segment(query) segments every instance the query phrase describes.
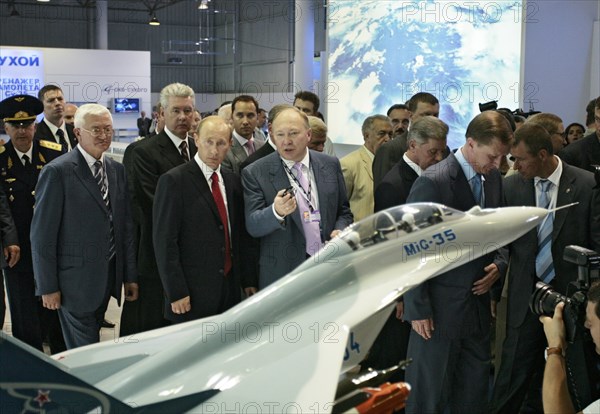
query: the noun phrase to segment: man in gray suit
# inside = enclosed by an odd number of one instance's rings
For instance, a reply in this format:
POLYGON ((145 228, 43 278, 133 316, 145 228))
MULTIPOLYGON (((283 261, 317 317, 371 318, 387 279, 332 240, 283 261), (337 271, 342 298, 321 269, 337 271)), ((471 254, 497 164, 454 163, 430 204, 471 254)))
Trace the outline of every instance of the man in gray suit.
MULTIPOLYGON (((410 335, 407 357, 414 359, 406 372, 406 380, 414 387, 406 407, 407 413, 441 413, 448 409, 453 413, 483 413, 487 411, 487 396, 490 367, 490 335, 491 313, 490 290, 496 281, 505 274, 506 259, 494 250, 490 253, 426 282, 404 295, 404 319, 410 321, 413 329, 410 335)), ((512 132, 510 125, 503 115, 495 111, 487 111, 476 116, 467 127, 465 144, 447 158, 425 170, 412 186, 407 202, 437 202, 464 212, 478 205, 488 208, 500 207, 502 200, 502 181, 498 169, 501 160, 509 151, 512 132)))
POLYGON ((251 236, 260 238, 260 261, 259 288, 263 288, 279 279, 299 265, 308 257, 314 255, 323 244, 353 222, 339 161, 332 157, 307 149, 311 136, 307 116, 295 108, 279 111, 272 121, 272 137, 278 150, 249 165, 242 171, 247 229, 251 236))
POLYGON ((509 246, 510 258, 510 269, 508 275, 508 296, 506 336, 503 344, 502 359, 495 385, 492 401, 492 412, 511 413, 520 412, 524 399, 527 412, 542 412, 541 395, 541 381, 544 364, 543 351, 546 343, 542 327, 537 316, 530 311, 528 304, 537 281, 545 281, 561 294, 567 294, 567 285, 577 278, 577 266, 563 259, 564 248, 569 245, 576 245, 600 251, 600 198, 598 190, 593 190, 595 181, 592 173, 569 165, 553 154, 552 136, 542 126, 528 121, 516 133, 511 153, 515 159, 514 167, 519 173, 506 178, 504 182, 504 199, 507 206, 533 206, 553 208, 576 202, 579 204, 555 212, 550 218, 552 222, 548 231, 551 236, 549 256, 552 270, 545 275, 540 266, 543 260, 539 234, 543 234, 541 226, 523 236, 509 246), (548 205, 540 205, 544 182, 548 183, 547 194, 548 205), (529 398, 525 398, 529 389, 529 398))
POLYGON ((240 174, 240 165, 244 161, 264 144, 264 136, 256 140, 255 131, 258 121, 257 117, 258 105, 257 101, 251 96, 247 95, 242 95, 235 97, 231 105, 231 121, 233 128, 233 143, 225 158, 222 163, 222 168, 228 171, 240 174))
POLYGON ((124 167, 103 154, 110 146, 113 133, 111 113, 104 107, 96 104, 87 104, 78 109, 75 118, 75 132, 79 141, 77 149, 58 158, 45 166, 40 175, 36 189, 36 204, 31 229, 31 239, 36 290, 36 294, 42 296, 43 304, 47 309, 58 309, 65 342, 69 349, 98 342, 100 326, 111 294, 120 301, 122 286, 124 282, 126 300, 137 300, 137 279, 132 225, 124 167))

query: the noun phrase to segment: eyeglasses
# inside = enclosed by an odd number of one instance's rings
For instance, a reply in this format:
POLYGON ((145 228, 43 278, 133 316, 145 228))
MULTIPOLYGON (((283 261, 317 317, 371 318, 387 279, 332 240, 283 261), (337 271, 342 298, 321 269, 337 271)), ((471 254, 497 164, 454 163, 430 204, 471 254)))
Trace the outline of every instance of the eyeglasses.
POLYGON ((103 135, 110 137, 113 135, 114 131, 112 127, 108 127, 102 128, 95 127, 90 130, 84 128, 80 128, 80 129, 89 133, 90 133, 92 137, 97 138, 98 138, 103 135))

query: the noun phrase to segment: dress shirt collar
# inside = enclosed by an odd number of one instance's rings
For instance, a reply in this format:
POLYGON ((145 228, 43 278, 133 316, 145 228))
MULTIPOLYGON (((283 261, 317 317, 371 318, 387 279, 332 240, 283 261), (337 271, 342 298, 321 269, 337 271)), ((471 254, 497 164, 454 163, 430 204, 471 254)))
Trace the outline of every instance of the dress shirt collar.
POLYGON ((211 183, 210 179, 214 171, 215 172, 216 172, 219 177, 219 182, 223 182, 222 176, 220 170, 221 165, 215 170, 214 170, 202 161, 198 153, 197 152, 193 158, 201 170, 206 179, 209 184, 209 188, 211 183))
POLYGON ((234 130, 233 131, 233 135, 240 145, 241 145, 244 149, 246 144, 249 140, 243 137, 234 130))
POLYGON ((462 146, 456 151, 455 156, 461 167, 466 177, 468 182, 470 183, 473 177, 478 174, 476 172, 471 165, 466 159, 463 153, 463 150, 464 146, 462 146))
POLYGON ((407 153, 404 153, 403 157, 404 161, 408 164, 408 166, 412 168, 418 176, 421 176, 423 171, 418 164, 414 163, 407 155, 407 153))
POLYGON ((19 159, 23 165, 23 155, 27 155, 31 163, 33 163, 32 154, 33 144, 32 144, 27 152, 24 153, 20 151, 14 146, 13 147, 19 158, 19 159))
MULTIPOLYGON (((563 169, 562 162, 558 156, 554 155, 555 158, 558 162, 556 169, 549 175, 546 179, 552 182, 556 188, 558 188, 563 169)), ((538 182, 544 178, 539 177, 535 177, 534 180, 534 185, 537 187, 538 182)))
MULTIPOLYGON (((310 152, 307 147, 305 156, 300 162, 304 167, 305 172, 306 171, 310 171, 310 162, 309 156, 310 152)), ((296 163, 296 161, 288 160, 285 159, 280 156, 282 160, 291 171, 293 167, 296 163)))
MULTIPOLYGON (((76 148, 80 151, 89 167, 92 172, 93 174, 94 172, 94 163, 98 160, 84 150, 81 146, 82 145, 77 145, 76 148)), ((104 152, 99 160, 103 163, 104 166, 105 161, 104 152)))
POLYGON ((179 147, 184 140, 188 145, 188 154, 189 152, 189 139, 187 135, 185 139, 180 138, 174 134, 165 126, 164 130, 167 135, 173 143, 177 149, 179 151, 180 151, 180 147, 179 147))
POLYGON ((372 162, 374 160, 375 154, 372 153, 367 147, 363 145, 363 147, 365 151, 368 155, 372 162))

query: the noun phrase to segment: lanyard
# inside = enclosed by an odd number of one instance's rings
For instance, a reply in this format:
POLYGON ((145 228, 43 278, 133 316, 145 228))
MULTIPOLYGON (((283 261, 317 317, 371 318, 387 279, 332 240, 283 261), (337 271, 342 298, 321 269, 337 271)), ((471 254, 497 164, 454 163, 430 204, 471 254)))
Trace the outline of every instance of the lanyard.
POLYGON ((284 161, 282 160, 283 166, 286 172, 291 178, 294 182, 297 188, 301 193, 300 195, 305 198, 308 203, 311 212, 315 210, 312 204, 312 199, 311 195, 312 191, 312 181, 310 178, 310 170, 307 178, 308 184, 308 191, 307 193, 296 177, 284 161))

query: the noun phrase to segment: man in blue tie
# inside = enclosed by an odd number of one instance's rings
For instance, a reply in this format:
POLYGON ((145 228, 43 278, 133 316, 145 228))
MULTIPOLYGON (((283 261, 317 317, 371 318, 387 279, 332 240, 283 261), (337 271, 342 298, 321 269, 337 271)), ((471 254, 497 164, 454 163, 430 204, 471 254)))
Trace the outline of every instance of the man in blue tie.
POLYGON ((507 206, 533 205, 544 208, 554 208, 577 202, 579 204, 551 213, 543 223, 510 245, 510 270, 508 274, 508 301, 506 335, 503 345, 501 364, 495 384, 491 407, 493 413, 516 413, 523 409, 529 412, 542 412, 541 397, 541 381, 544 364, 545 337, 537 316, 530 311, 528 304, 536 283, 540 281, 551 284, 555 290, 564 295, 570 282, 577 279, 577 266, 562 259, 564 248, 569 245, 577 245, 599 251, 600 245, 600 197, 592 173, 568 164, 553 154, 552 138, 546 129, 536 123, 527 121, 516 133, 511 152, 515 159, 514 167, 519 173, 506 178, 504 182, 504 199, 507 206))
MULTIPOLYGON (((410 321, 413 329, 410 335, 407 356, 414 360, 406 372, 406 380, 414 387, 406 408, 406 413, 441 413, 448 409, 453 413, 487 413, 487 396, 490 367, 490 337, 491 311, 490 290, 497 280, 505 275, 506 259, 491 246, 488 254, 428 281, 404 295, 404 319, 410 321)), ((468 125, 465 144, 445 159, 425 170, 412 186, 407 202, 437 202, 459 210, 466 211, 477 205, 488 208, 499 207, 502 203, 502 181, 498 169, 501 159, 509 152, 512 135, 511 127, 503 115, 495 111, 487 111, 476 116, 468 125)))

